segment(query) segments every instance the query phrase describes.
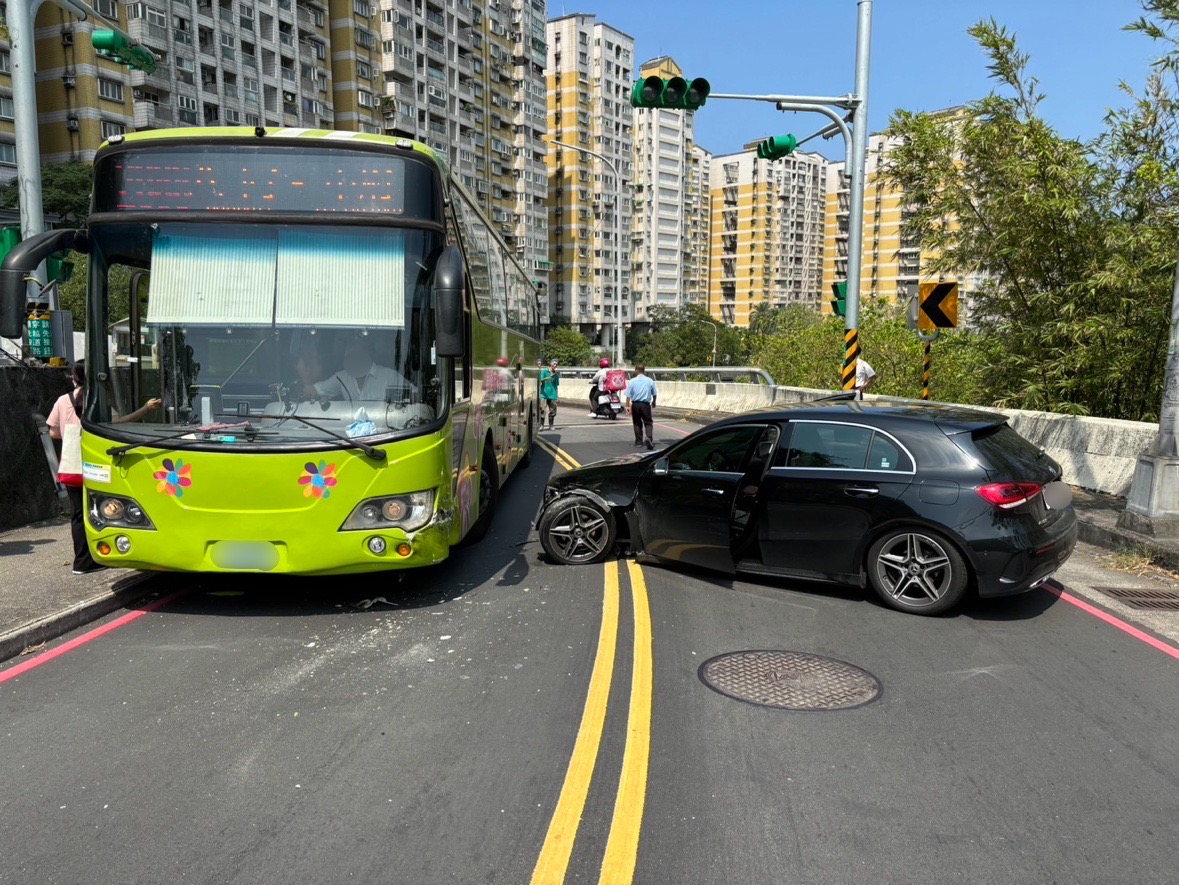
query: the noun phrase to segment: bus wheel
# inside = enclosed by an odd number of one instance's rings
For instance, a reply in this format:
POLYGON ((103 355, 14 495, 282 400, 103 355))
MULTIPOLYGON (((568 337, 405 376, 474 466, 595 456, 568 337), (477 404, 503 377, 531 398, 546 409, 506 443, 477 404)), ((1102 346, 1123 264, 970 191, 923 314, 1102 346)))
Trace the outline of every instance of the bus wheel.
POLYGON ((480 465, 479 498, 479 516, 467 535, 472 542, 481 540, 488 532, 497 502, 499 489, 498 474, 498 465, 490 446, 485 446, 480 465))

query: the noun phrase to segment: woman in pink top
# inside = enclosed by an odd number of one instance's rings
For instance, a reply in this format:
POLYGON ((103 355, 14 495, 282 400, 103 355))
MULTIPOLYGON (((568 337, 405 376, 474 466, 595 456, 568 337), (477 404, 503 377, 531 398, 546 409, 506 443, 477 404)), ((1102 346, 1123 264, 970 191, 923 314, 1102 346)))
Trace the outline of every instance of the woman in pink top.
MULTIPOLYGON (((81 474, 58 472, 58 479, 66 488, 71 504, 71 531, 74 549, 73 574, 83 574, 102 568, 93 558, 87 546, 84 521, 83 478, 81 474)), ((61 396, 55 403, 46 422, 52 439, 60 441, 64 439, 66 425, 82 425, 81 414, 85 396, 84 385, 85 380, 84 361, 80 360, 73 365, 71 372, 72 392, 61 396)), ((139 420, 146 414, 159 408, 162 401, 158 398, 152 398, 142 407, 127 416, 112 416, 115 423, 139 420)))

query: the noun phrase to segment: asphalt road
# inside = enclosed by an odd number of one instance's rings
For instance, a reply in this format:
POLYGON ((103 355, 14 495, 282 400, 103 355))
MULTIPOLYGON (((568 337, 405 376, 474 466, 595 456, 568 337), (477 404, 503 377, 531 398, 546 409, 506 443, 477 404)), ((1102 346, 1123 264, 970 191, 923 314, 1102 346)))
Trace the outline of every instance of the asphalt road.
MULTIPOLYGON (((553 566, 541 561, 530 523, 554 457, 539 449, 531 467, 508 482, 490 536, 432 571, 394 580, 154 579, 155 591, 182 595, 0 685, 0 882, 407 883, 644 882, 648 883, 1043 882, 1172 882, 1179 851, 1179 661, 1047 591, 971 606, 955 617, 928 619, 893 613, 861 593, 777 582, 755 583, 648 565, 553 566), (725 697, 700 681, 700 665, 722 653, 761 649, 812 653, 857 665, 880 681, 880 697, 858 709, 803 713, 766 708, 725 697)), ((632 436, 626 422, 596 423, 566 410, 548 439, 577 462, 626 451, 632 436)), ((692 428, 666 423, 656 437, 669 442, 692 428)))

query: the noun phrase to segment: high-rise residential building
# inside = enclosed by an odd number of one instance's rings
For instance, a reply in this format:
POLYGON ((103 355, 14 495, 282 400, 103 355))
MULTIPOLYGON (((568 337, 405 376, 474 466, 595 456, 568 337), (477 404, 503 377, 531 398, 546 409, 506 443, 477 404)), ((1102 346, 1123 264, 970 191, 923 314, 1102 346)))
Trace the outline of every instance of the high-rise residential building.
POLYGON ((537 281, 546 280, 548 264, 545 195, 545 0, 379 0, 385 93, 382 105, 385 131, 424 141, 449 158, 452 168, 484 208, 537 281))
MULTIPOLYGON (((869 135, 866 162, 860 297, 903 301, 916 292, 920 266, 920 251, 916 244, 903 241, 901 234, 904 193, 888 184, 880 173, 883 160, 894 141, 883 135, 869 135)), ((828 168, 826 243, 824 263, 824 291, 830 292, 833 283, 846 280, 849 248, 850 186, 845 162, 832 162, 828 168)), ((831 312, 830 299, 824 299, 823 312, 831 312)))
MULTIPOLYGON (((644 109, 634 113, 635 173, 635 202, 632 250, 636 323, 645 323, 654 307, 677 309, 689 303, 706 303, 708 278, 708 229, 706 152, 694 145, 694 112, 677 109, 644 109)), ((638 78, 654 76, 666 79, 684 75, 679 66, 670 57, 659 57, 642 64, 638 78)))
POLYGON ((547 25, 548 59, 548 129, 551 139, 592 151, 608 161, 577 150, 550 143, 547 156, 550 256, 554 264, 548 295, 549 322, 568 322, 603 347, 613 346, 616 315, 616 287, 621 279, 619 297, 624 323, 634 318, 629 267, 634 153, 632 127, 634 114, 629 102, 633 70, 634 38, 588 15, 574 14, 550 20, 547 25))
MULTIPOLYGON (((90 161, 103 139, 126 131, 192 125, 228 125, 323 128, 400 134, 430 143, 446 157, 538 279, 544 279, 548 249, 545 196, 545 0, 257 0, 145 0, 133 3, 92 0, 93 7, 154 51, 161 64, 153 74, 135 71, 96 55, 89 34, 103 25, 77 19, 55 5, 43 4, 36 18, 40 144, 45 162, 90 161)), ((0 29, 0 182, 16 175, 8 36, 0 29)))
POLYGON ((818 308, 821 298, 824 228, 828 161, 820 155, 797 152, 775 162, 757 158, 754 143, 739 153, 714 157, 711 162, 711 253, 709 310, 715 318, 740 327, 748 327, 751 310, 762 304, 778 307, 799 303, 818 308))
MULTIPOLYGON (((370 4, 351 0, 328 3, 255 0, 249 3, 232 0, 144 0, 134 3, 94 0, 91 6, 151 49, 160 61, 153 74, 132 70, 95 54, 89 34, 104 25, 92 19, 82 22, 56 5, 42 4, 36 18, 37 90, 40 146, 44 162, 90 161, 103 139, 132 130, 194 125, 302 126, 330 128, 334 126, 332 40, 348 38, 359 47, 360 33, 375 35, 370 4), (337 20, 352 22, 346 29, 337 20)), ((10 179, 15 175, 14 120, 11 93, 11 51, 6 32, 0 32, 0 167, 10 179)))
MULTIPOLYGON (((899 144, 899 139, 880 133, 869 136, 866 160, 860 298, 883 298, 890 302, 905 303, 918 296, 920 283, 939 280, 925 271, 930 255, 922 249, 919 242, 902 234, 902 225, 908 211, 906 194, 887 181, 883 173, 889 152, 899 144)), ((844 162, 832 162, 828 168, 827 213, 823 275, 825 292, 830 292, 832 283, 846 280, 849 236, 850 188, 844 162)), ((981 278, 974 274, 948 274, 943 279, 959 282, 959 325, 966 324, 970 292, 977 290, 981 278)), ((952 125, 961 117, 962 108, 952 108, 936 113, 952 125)), ((831 312, 830 299, 824 298, 823 312, 831 312)), ((951 226, 956 223, 954 219, 946 219, 951 226)))

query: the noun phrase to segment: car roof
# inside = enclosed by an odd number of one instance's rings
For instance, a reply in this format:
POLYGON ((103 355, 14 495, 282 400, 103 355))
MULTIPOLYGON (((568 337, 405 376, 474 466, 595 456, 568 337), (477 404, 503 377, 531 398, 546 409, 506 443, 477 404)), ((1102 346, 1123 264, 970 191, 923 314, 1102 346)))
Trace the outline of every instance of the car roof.
POLYGON ((851 423, 863 423, 896 429, 923 423, 935 423, 946 433, 970 432, 998 426, 1007 422, 1007 417, 1000 413, 954 405, 916 401, 871 401, 833 400, 780 404, 726 417, 713 425, 759 421, 829 420, 851 423))

